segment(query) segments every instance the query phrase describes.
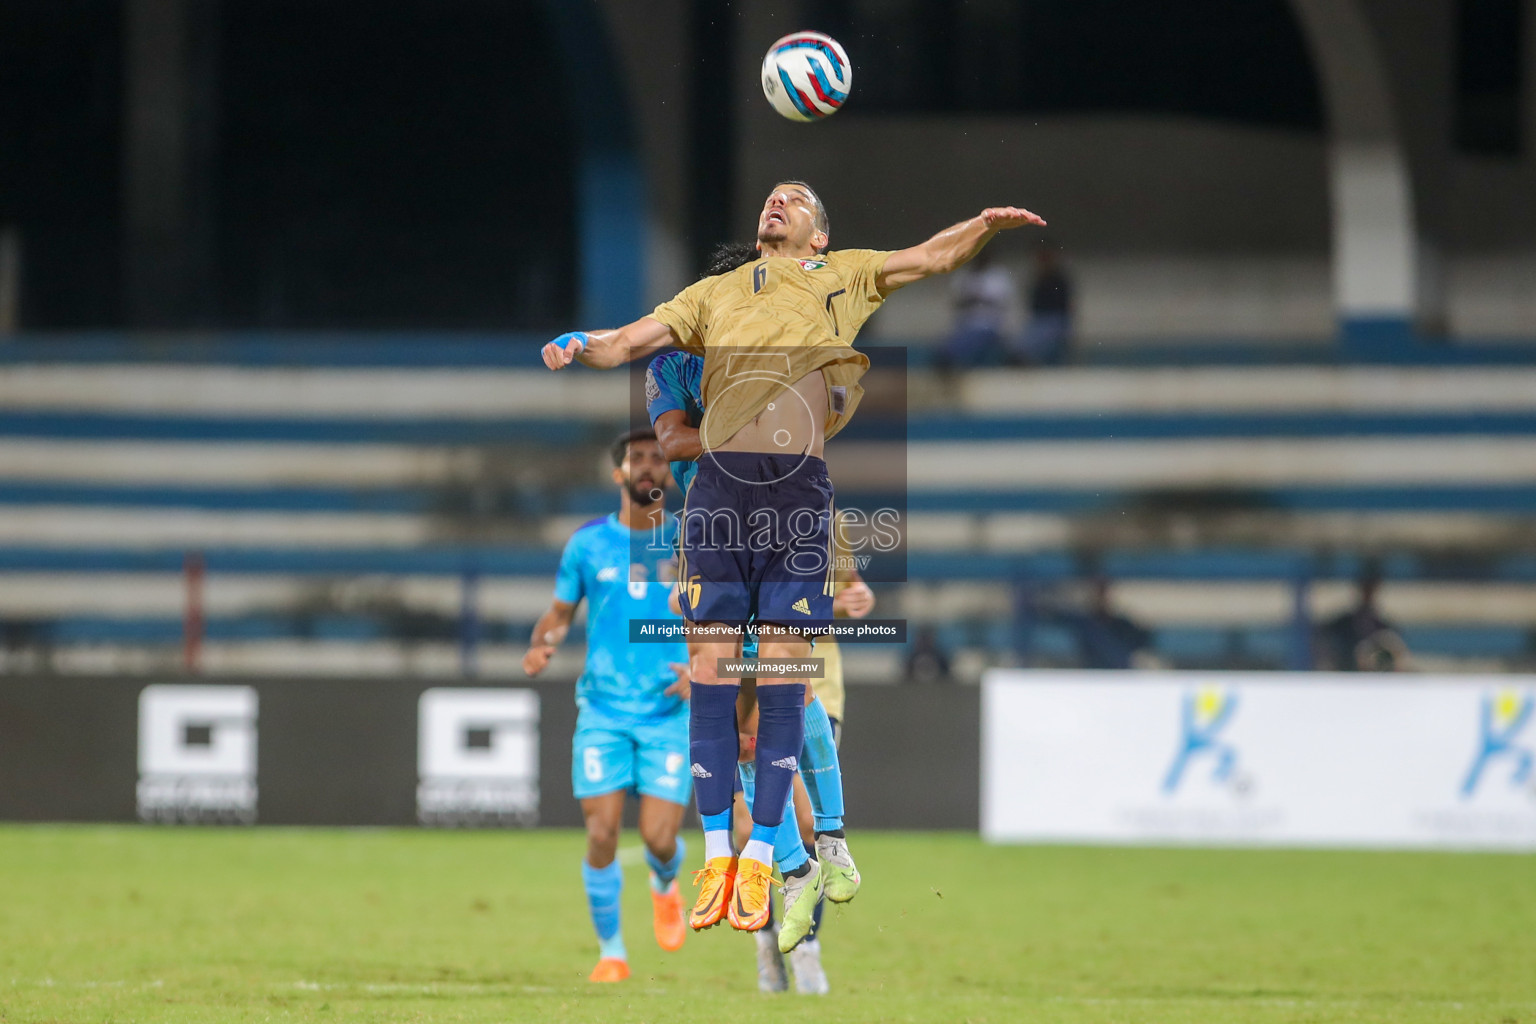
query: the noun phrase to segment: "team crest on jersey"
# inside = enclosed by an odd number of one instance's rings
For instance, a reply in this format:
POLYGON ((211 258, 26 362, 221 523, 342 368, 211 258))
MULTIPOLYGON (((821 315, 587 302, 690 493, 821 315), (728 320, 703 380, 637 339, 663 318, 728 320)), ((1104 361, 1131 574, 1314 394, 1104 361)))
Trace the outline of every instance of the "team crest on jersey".
POLYGON ((817 259, 800 259, 798 261, 802 268, 808 271, 818 270, 824 268, 827 264, 827 260, 817 259))

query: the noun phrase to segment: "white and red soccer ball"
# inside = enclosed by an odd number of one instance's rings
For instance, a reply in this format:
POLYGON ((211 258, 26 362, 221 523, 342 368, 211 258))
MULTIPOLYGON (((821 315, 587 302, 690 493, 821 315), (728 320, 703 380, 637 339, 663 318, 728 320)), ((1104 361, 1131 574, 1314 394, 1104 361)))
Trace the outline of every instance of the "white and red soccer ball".
POLYGON ((823 33, 804 31, 789 34, 776 41, 769 49, 762 66, 762 85, 765 96, 778 113, 791 120, 812 121, 825 118, 836 112, 847 99, 852 79, 851 63, 841 45, 823 33))

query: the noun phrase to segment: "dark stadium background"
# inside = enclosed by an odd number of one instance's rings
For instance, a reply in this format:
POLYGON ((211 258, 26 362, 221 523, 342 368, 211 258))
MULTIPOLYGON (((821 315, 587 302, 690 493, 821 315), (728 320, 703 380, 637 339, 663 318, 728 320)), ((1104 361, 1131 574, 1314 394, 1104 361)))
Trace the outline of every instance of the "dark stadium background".
MULTIPOLYGON (((185 32, 189 45, 177 78, 182 158, 175 167, 128 152, 130 77, 124 43, 129 5, 98 0, 11 0, 0 8, 0 63, 7 69, 0 107, 0 220, 21 228, 28 248, 22 299, 27 329, 552 329, 568 325, 576 309, 574 175, 583 128, 571 76, 615 77, 624 104, 680 106, 689 156, 683 221, 694 258, 743 227, 731 209, 733 154, 742 132, 727 101, 743 42, 731 34, 743 5, 697 0, 655 7, 658 36, 671 32, 696 60, 658 53, 658 64, 688 64, 676 95, 656 94, 601 67, 616 54, 601 32, 571 39, 583 14, 559 13, 559 5, 499 0, 368 4, 235 0, 186 5, 180 25, 158 23, 146 4, 143 61, 164 67, 171 42, 155 33, 185 32), (177 174, 180 194, 174 229, 132 222, 133 188, 154 189, 127 169, 135 158, 150 162, 143 175, 177 174), (135 259, 150 244, 162 259, 135 259)), ((1320 136, 1325 130, 1325 107, 1301 25, 1284 0, 1232 4, 1203 0, 1144 6, 1107 0, 1072 3, 864 3, 832 0, 807 6, 802 16, 858 51, 858 99, 847 119, 945 115, 1190 117, 1320 136)), ((1517 158, 1524 148, 1518 0, 1456 2, 1445 48, 1455 63, 1451 131, 1459 154, 1517 158)))

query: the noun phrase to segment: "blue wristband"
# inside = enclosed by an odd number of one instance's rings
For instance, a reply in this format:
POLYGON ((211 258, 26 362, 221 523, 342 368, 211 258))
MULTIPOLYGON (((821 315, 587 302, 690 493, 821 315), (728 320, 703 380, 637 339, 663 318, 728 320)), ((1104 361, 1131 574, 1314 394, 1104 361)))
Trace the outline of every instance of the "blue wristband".
POLYGON ((562 349, 566 348, 570 340, 575 340, 580 342, 584 351, 588 344, 588 338, 586 333, 581 331, 575 331, 563 334, 556 338, 553 343, 557 345, 562 349))

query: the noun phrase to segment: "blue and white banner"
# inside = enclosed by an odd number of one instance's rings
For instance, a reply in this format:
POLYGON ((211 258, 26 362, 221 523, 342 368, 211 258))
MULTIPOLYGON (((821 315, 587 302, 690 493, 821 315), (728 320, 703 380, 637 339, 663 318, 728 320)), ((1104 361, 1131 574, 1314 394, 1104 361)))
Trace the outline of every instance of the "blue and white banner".
POLYGON ((982 684, 982 834, 991 841, 1536 849, 1536 678, 1515 676, 1453 677, 1253 673, 1113 673, 993 671, 982 684))

